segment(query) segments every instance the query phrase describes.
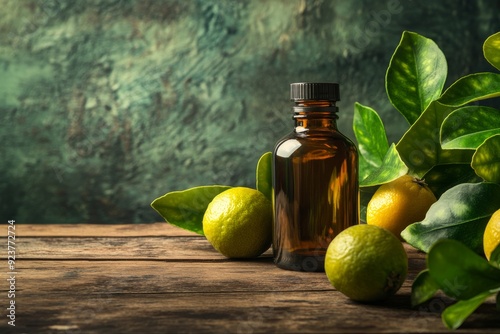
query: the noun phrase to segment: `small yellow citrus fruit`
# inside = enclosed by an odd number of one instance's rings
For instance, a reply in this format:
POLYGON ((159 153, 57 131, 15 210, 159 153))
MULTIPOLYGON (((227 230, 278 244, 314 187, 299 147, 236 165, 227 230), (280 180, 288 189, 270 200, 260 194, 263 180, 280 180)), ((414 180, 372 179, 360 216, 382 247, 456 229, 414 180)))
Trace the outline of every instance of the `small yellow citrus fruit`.
POLYGON ((216 196, 208 206, 203 218, 203 230, 207 239, 215 249, 228 258, 250 258, 259 256, 270 247, 272 238, 272 204, 261 192, 254 189, 243 187, 236 187, 227 190, 216 196))
POLYGON ((409 175, 404 175, 395 180, 381 186, 377 190, 368 204, 367 209, 367 224, 374 225, 388 229, 396 236, 401 239, 400 233, 409 225, 416 222, 422 221, 431 205, 437 201, 435 196, 424 181, 409 175))
POLYGON ((500 243, 500 208, 492 215, 486 227, 483 238, 483 242, 484 252, 489 261, 491 254, 494 250, 500 243))
POLYGON ((398 291, 407 276, 408 264, 407 254, 399 239, 387 230, 379 227, 365 224, 361 224, 347 228, 336 236, 328 247, 325 260, 325 271, 330 282, 337 290, 354 300, 364 302, 373 302, 385 299, 398 291))

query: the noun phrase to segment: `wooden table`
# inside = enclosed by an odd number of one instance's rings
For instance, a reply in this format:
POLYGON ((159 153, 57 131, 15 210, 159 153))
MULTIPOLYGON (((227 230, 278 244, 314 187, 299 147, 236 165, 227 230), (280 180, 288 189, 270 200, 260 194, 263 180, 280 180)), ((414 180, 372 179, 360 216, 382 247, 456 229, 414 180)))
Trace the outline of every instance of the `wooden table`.
MULTIPOLYGON (((453 301, 442 296, 434 298, 431 302, 416 309, 410 307, 411 282, 425 265, 425 255, 405 245, 409 258, 409 277, 397 295, 384 303, 371 305, 355 303, 345 297, 331 286, 324 273, 304 273, 281 270, 275 267, 269 251, 260 258, 247 261, 228 260, 217 253, 204 238, 164 223, 143 225, 16 225, 15 298, 7 299, 7 283, 3 279, 1 333, 268 333, 371 333, 375 332, 400 333, 448 332, 441 322, 440 311, 453 301), (5 315, 10 300, 15 300, 15 328, 7 324, 9 320, 5 315)), ((494 300, 481 307, 460 329, 458 333, 500 333, 500 313, 495 310, 494 300)), ((8 273, 6 260, 3 272, 8 273)))

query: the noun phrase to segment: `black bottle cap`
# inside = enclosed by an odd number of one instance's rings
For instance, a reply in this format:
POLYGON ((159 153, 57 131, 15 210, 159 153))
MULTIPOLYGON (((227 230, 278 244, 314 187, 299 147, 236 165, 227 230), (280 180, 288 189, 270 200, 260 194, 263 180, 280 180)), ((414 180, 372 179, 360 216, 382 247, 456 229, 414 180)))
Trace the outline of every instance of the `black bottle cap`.
POLYGON ((319 100, 336 101, 340 101, 340 97, 339 86, 337 83, 312 83, 304 82, 302 83, 292 83, 290 86, 290 97, 292 101, 305 100, 319 100))

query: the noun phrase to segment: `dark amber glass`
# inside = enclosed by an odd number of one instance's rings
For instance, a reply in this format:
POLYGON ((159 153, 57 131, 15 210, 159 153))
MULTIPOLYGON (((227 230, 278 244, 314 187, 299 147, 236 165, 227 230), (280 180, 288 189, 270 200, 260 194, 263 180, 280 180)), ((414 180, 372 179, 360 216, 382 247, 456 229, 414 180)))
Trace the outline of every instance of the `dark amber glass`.
POLYGON ((356 147, 351 141, 338 131, 336 123, 337 116, 334 101, 296 101, 294 109, 295 130, 277 143, 273 155, 273 202, 274 214, 273 249, 274 260, 277 266, 284 269, 304 271, 324 271, 324 257, 329 244, 337 234, 348 227, 359 223, 358 157, 356 147))

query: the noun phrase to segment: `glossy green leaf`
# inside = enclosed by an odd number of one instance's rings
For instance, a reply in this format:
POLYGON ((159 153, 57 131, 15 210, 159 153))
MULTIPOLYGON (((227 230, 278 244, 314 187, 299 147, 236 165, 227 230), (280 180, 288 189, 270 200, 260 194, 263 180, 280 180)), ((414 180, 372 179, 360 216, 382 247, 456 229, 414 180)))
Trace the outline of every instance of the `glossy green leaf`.
POLYGON ((483 50, 484 56, 488 62, 492 65, 497 69, 500 70, 500 31, 487 38, 483 45, 483 50))
POLYGON ((462 300, 448 307, 443 311, 442 316, 442 320, 446 327, 450 329, 455 329, 459 328, 468 317, 489 297, 493 294, 489 292, 485 292, 467 300, 462 300))
POLYGON ((469 163, 463 163, 461 164, 446 164, 436 165, 427 172, 423 177, 429 187, 437 198, 438 198, 445 192, 455 186, 462 183, 478 183, 483 180, 478 176, 476 174, 469 163))
POLYGON ((360 182, 360 186, 364 187, 377 185, 389 182, 396 179, 401 176, 407 174, 408 169, 404 163, 401 159, 396 149, 395 144, 392 144, 385 156, 383 160, 381 165, 376 169, 365 179, 360 182))
POLYGON ((488 138, 482 145, 480 145, 477 149, 473 156, 472 161, 472 168, 475 170, 476 174, 482 178, 486 181, 495 183, 500 184, 500 134, 488 138))
POLYGON ((482 245, 483 233, 490 216, 498 209, 498 202, 491 200, 500 198, 500 185, 492 183, 479 183, 475 184, 467 183, 463 183, 452 188, 442 194, 438 201, 431 206, 426 215, 424 220, 410 225, 401 233, 401 236, 411 245, 427 253, 430 247, 437 241, 443 239, 454 239, 460 241, 478 253, 483 253, 482 245))
POLYGON ((368 163, 365 159, 363 155, 359 154, 358 157, 359 173, 358 178, 360 181, 363 180, 369 176, 373 171, 376 167, 368 163))
POLYGON ((359 178, 360 182, 366 178, 380 167, 382 166, 389 147, 383 123, 376 111, 371 108, 355 103, 353 126, 354 133, 358 142, 359 162, 359 178))
POLYGON ((436 165, 447 164, 457 164, 470 163, 472 157, 473 151, 469 150, 443 150, 440 145, 439 132, 443 121, 454 109, 433 101, 419 118, 401 138, 396 147, 402 159, 408 167, 411 174, 421 178, 436 165))
POLYGON ((257 164, 256 171, 256 189, 263 193, 268 200, 272 201, 272 152, 265 152, 260 158, 257 164))
POLYGON ((500 110, 494 108, 482 106, 466 106, 456 110, 446 117, 442 124, 440 133, 442 149, 475 149, 484 142, 484 140, 493 135, 500 134, 500 110))
POLYGON ((154 200, 151 204, 152 208, 154 209, 169 223, 190 231, 203 235, 203 225, 202 223, 204 214, 208 205, 215 196, 232 187, 226 186, 215 185, 211 186, 204 186, 196 187, 181 191, 176 191, 168 193, 154 200))
POLYGON ((371 108, 362 105, 356 102, 354 111, 353 126, 354 133, 358 143, 359 153, 369 165, 376 168, 381 166, 388 150, 389 146, 384 126, 381 119, 375 110, 371 108))
POLYGON ((459 300, 467 300, 485 292, 500 288, 500 269, 490 265, 484 257, 477 254, 460 242, 449 239, 445 239, 437 242, 431 247, 427 257, 427 262, 429 273, 432 278, 440 288, 446 295, 459 300))
POLYGON ((465 76, 459 79, 448 88, 439 99, 439 102, 445 105, 450 106, 458 107, 472 102, 500 96, 500 74, 485 72, 483 73, 476 73, 465 76))
POLYGON ((455 240, 445 239, 436 242, 431 248, 427 257, 428 270, 421 272, 414 281, 412 288, 412 303, 415 295, 415 303, 421 303, 431 298, 438 289, 442 290, 445 294, 460 301, 445 309, 442 315, 443 322, 449 329, 456 329, 489 297, 500 291, 500 269, 496 268, 486 261, 483 256, 477 254, 463 244, 455 240))
POLYGON ((444 55, 437 45, 431 40, 416 33, 405 31, 391 59, 386 75, 386 89, 389 100, 393 105, 407 120, 412 125, 424 110, 428 107, 431 102, 440 96, 446 80, 447 72, 447 63, 444 55))
POLYGON ((432 279, 428 270, 422 270, 415 279, 412 285, 411 298, 411 303, 413 307, 418 305, 428 300, 433 297, 440 288, 438 284, 432 279))
POLYGON ((489 259, 490 264, 498 268, 500 268, 500 243, 493 251, 490 256, 490 261, 489 259))

